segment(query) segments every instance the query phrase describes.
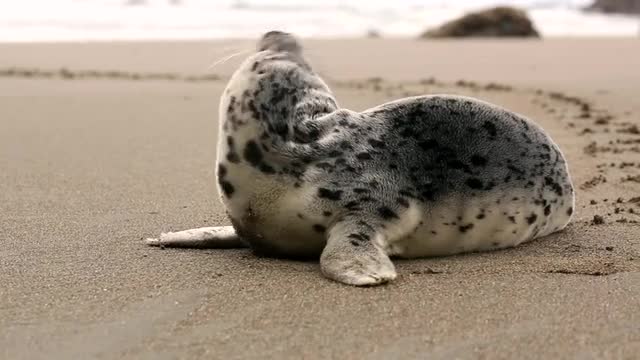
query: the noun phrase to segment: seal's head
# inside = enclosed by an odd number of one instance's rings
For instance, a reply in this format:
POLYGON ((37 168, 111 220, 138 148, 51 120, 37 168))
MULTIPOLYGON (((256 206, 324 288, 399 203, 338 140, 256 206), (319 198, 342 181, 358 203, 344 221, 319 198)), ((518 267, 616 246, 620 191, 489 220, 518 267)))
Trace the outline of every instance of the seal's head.
POLYGON ((302 49, 301 45, 295 37, 291 34, 279 31, 272 31, 265 33, 259 42, 257 47, 258 51, 262 51, 269 50, 276 52, 288 52, 297 55, 301 55, 302 49))
POLYGON ((264 34, 258 42, 256 51, 243 62, 232 76, 221 99, 220 113, 224 131, 230 135, 242 131, 244 138, 262 136, 263 140, 269 138, 272 149, 279 143, 290 141, 307 143, 321 135, 321 131, 307 121, 335 111, 338 106, 327 85, 312 69, 303 56, 301 43, 292 35, 281 31, 271 31, 264 34))

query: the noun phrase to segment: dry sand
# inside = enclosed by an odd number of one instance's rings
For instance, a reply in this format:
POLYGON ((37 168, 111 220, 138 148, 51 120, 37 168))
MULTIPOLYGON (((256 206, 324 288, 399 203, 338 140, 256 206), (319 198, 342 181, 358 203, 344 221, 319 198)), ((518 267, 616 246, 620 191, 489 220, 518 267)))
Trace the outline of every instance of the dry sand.
POLYGON ((218 97, 237 59, 214 69, 222 80, 184 78, 201 75, 211 62, 227 52, 252 46, 246 41, 171 43, 0 45, 0 359, 145 358, 340 358, 519 359, 550 358, 637 359, 640 355, 640 222, 640 191, 640 137, 633 125, 640 126, 640 48, 637 40, 556 40, 536 41, 471 41, 355 40, 306 42, 312 62, 329 80, 343 106, 357 110, 406 95, 443 92, 467 94, 497 103, 533 118, 546 128, 566 153, 578 192, 577 212, 572 224, 563 232, 511 250, 443 258, 396 262, 400 277, 387 287, 351 288, 321 278, 318 263, 257 258, 248 250, 163 250, 143 246, 141 239, 163 231, 227 223, 217 199, 213 175, 218 97), (162 73, 161 80, 148 79, 150 73, 162 73), (595 215, 602 216, 603 224, 592 224, 595 215))

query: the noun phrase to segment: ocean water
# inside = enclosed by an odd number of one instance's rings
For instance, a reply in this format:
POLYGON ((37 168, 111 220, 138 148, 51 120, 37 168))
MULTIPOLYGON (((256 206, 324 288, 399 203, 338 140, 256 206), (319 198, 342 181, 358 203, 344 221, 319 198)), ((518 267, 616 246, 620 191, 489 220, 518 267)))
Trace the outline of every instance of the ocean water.
POLYGON ((508 4, 526 8, 543 36, 639 36, 640 24, 638 17, 595 14, 581 11, 591 0, 367 0, 115 0, 0 0, 0 41, 7 42, 38 41, 183 39, 238 38, 254 38, 265 31, 277 29, 293 32, 301 36, 336 37, 359 37, 373 30, 383 36, 416 36, 425 30, 470 11, 497 4, 508 4))

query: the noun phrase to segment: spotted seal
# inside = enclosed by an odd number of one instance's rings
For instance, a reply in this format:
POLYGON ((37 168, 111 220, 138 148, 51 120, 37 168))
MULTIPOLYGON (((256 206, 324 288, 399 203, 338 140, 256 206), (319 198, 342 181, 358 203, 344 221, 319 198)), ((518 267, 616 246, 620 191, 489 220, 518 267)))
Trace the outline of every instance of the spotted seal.
POLYGON ((269 32, 259 42, 258 51, 243 62, 230 80, 220 100, 216 182, 232 226, 210 227, 163 234, 157 239, 147 239, 149 245, 197 247, 237 247, 247 244, 257 252, 275 256, 294 257, 320 256, 321 270, 326 277, 350 285, 374 285, 393 280, 397 275, 389 256, 408 258, 446 255, 511 247, 562 229, 569 223, 574 207, 574 192, 566 162, 560 149, 537 124, 521 115, 473 98, 447 95, 432 95, 404 98, 361 112, 355 112, 340 107, 328 87, 304 59, 300 43, 289 33, 269 32))

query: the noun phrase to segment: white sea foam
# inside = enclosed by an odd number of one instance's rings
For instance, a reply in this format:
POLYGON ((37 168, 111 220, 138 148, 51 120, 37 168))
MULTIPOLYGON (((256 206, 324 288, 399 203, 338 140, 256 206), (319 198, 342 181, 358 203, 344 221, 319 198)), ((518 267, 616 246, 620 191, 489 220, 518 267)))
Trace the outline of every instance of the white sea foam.
POLYGON ((498 4, 518 5, 527 9, 543 36, 638 36, 640 20, 636 17, 603 15, 583 12, 579 9, 591 0, 367 0, 356 1, 336 0, 0 0, 0 41, 27 41, 189 39, 244 37, 255 37, 268 30, 279 29, 293 32, 302 36, 341 37, 362 36, 372 29, 386 36, 416 36, 427 28, 435 26, 471 10, 498 4))

